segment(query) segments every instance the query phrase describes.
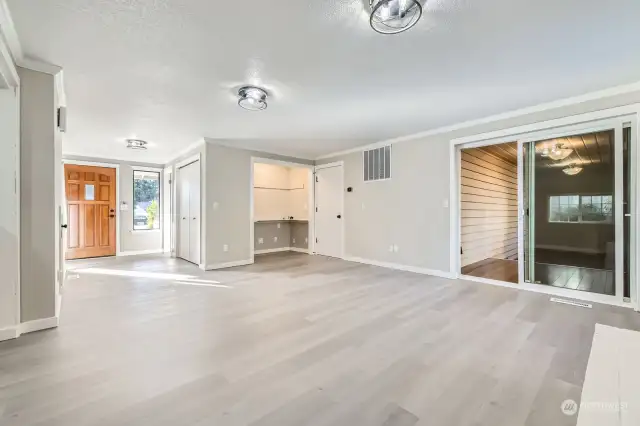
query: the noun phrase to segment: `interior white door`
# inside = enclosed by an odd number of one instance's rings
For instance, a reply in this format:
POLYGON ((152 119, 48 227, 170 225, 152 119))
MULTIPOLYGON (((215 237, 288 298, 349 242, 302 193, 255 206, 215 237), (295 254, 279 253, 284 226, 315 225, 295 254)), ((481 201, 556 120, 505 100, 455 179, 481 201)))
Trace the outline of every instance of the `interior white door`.
POLYGON ((316 209, 315 218, 315 235, 316 239, 315 248, 317 254, 341 258, 343 258, 343 165, 316 169, 315 198, 316 209))
POLYGON ((179 177, 178 182, 178 238, 178 257, 190 261, 189 245, 190 227, 189 213, 190 205, 190 170, 188 165, 179 169, 178 174, 179 177))
POLYGON ((190 169, 189 204, 189 218, 190 222, 189 229, 189 257, 191 262, 198 264, 200 264, 200 172, 199 161, 188 166, 190 169))

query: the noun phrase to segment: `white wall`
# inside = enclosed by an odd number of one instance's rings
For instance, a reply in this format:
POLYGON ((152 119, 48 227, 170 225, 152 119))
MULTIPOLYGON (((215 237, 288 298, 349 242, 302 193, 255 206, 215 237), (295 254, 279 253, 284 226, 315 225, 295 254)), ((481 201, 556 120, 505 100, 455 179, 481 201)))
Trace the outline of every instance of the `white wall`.
POLYGON ((16 294, 18 290, 19 269, 19 222, 18 215, 19 201, 16 178, 18 177, 19 170, 17 161, 19 157, 19 92, 12 88, 0 89, 0 152, 4 153, 0 157, 0 199, 2 203, 0 210, 0 268, 3 278, 0 282, 0 340, 2 340, 2 330, 16 326, 20 321, 16 294))
POLYGON ((450 272, 450 207, 444 207, 448 202, 450 186, 450 143, 452 139, 593 111, 640 102, 640 91, 572 105, 555 108, 518 117, 419 138, 392 145, 392 175, 390 180, 368 183, 363 183, 362 170, 362 152, 356 152, 319 160, 318 165, 343 159, 345 167, 345 177, 344 188, 353 187, 353 193, 344 192, 345 202, 345 241, 347 257, 357 257, 380 262, 388 262, 415 267, 450 272), (400 247, 397 253, 387 251, 390 244, 396 244, 400 247))
POLYGON ((292 217, 297 220, 308 220, 309 170, 305 168, 297 168, 265 163, 254 163, 254 220, 281 220, 292 217))

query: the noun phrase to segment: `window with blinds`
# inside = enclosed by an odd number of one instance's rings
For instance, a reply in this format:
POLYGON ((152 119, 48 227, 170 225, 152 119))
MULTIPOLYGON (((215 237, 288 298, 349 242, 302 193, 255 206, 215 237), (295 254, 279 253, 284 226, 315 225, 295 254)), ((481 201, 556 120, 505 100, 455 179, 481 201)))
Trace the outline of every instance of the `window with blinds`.
POLYGON ((363 176, 365 182, 390 179, 391 175, 391 145, 374 149, 363 151, 363 176))

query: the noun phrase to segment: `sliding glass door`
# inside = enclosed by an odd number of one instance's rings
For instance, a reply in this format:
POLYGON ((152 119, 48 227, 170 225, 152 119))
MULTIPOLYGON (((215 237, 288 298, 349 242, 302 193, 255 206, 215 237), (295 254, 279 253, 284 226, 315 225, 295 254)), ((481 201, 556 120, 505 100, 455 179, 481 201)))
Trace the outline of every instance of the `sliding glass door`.
POLYGON ((538 284, 614 297, 621 301, 630 294, 631 278, 632 224, 631 217, 634 199, 630 183, 635 169, 632 160, 631 128, 622 120, 609 120, 588 126, 581 126, 539 133, 519 141, 520 175, 521 186, 520 191, 521 275, 526 283, 538 284))

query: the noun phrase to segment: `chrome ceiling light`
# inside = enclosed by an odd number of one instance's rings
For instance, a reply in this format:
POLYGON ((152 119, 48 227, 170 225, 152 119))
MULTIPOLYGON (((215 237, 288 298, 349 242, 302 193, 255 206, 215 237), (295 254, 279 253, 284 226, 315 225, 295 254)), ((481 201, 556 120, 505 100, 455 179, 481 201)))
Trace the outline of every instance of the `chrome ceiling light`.
POLYGON ((126 139, 127 145, 126 147, 130 149, 139 150, 146 150, 148 142, 138 139, 126 139))
POLYGON ((418 22, 422 15, 423 8, 420 0, 368 0, 371 8, 370 23, 372 29, 381 34, 396 34, 408 30, 418 22))
POLYGON ((258 87, 252 86, 245 86, 240 88, 238 92, 239 99, 238 101, 238 105, 243 108, 252 111, 256 111, 263 110, 267 108, 267 92, 263 89, 258 87))
POLYGON ((577 165, 572 164, 562 170, 564 173, 570 176, 573 176, 579 174, 583 169, 584 168, 577 165))

